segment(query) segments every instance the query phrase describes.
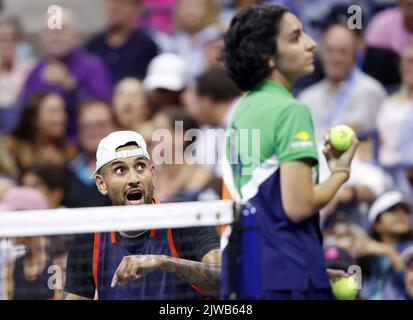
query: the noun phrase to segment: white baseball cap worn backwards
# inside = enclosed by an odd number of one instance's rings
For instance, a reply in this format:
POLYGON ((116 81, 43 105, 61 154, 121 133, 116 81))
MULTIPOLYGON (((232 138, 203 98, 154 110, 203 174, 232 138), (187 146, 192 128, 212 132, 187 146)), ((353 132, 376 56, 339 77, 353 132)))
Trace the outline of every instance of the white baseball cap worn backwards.
POLYGON ((116 159, 122 158, 126 158, 134 156, 139 156, 144 157, 150 160, 145 140, 140 134, 134 131, 116 131, 111 133, 100 141, 96 154, 96 169, 90 177, 93 179, 101 168, 108 163, 116 159), (130 150, 116 151, 119 148, 129 143, 137 143, 138 148, 130 150))

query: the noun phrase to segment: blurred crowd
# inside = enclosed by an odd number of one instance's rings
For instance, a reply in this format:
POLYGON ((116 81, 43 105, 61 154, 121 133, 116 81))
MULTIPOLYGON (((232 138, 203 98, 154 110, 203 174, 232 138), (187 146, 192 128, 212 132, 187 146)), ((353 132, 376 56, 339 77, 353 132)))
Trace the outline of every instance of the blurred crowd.
MULTIPOLYGON (((226 127, 234 106, 241 93, 227 75, 219 58, 225 31, 235 13, 252 4, 273 3, 285 5, 301 19, 307 32, 318 41, 314 73, 301 79, 294 85, 293 92, 311 110, 320 150, 326 133, 334 125, 347 124, 355 130, 360 141, 350 179, 321 213, 327 261, 331 267, 346 270, 352 264, 362 268, 362 286, 358 299, 413 299, 413 226, 411 217, 413 194, 413 0, 363 1, 290 0, 278 1, 242 0, 101 0, 105 16, 105 26, 95 34, 84 35, 78 28, 77 13, 63 7, 62 29, 48 29, 46 14, 35 44, 29 42, 17 16, 0 15, 0 211, 105 206, 111 204, 97 190, 89 175, 95 170, 95 155, 99 141, 114 130, 135 130, 146 138, 150 151, 160 147, 161 142, 152 135, 160 128, 173 133, 172 150, 181 150, 193 142, 197 145, 196 164, 172 162, 155 166, 157 177, 156 197, 162 202, 174 202, 221 199, 221 174, 220 166, 226 127), (348 24, 350 4, 360 5, 360 26, 352 30, 348 24), (184 138, 185 131, 196 128, 203 133, 192 142, 184 138), (221 135, 209 135, 210 129, 221 129, 221 135), (176 128, 176 121, 183 121, 183 131, 176 128)), ((49 261, 64 266, 69 237, 34 237, 0 241, 0 279, 8 279, 6 284, 10 289, 29 285, 43 287, 49 261), (13 255, 12 263, 6 262, 5 253, 10 246, 27 248, 13 255), (29 248, 54 242, 62 249, 33 251, 29 248)), ((13 295, 13 290, 0 288, 0 296, 11 298, 50 298, 46 291, 34 297, 13 295)), ((320 155, 321 180, 328 175, 328 168, 320 155)))

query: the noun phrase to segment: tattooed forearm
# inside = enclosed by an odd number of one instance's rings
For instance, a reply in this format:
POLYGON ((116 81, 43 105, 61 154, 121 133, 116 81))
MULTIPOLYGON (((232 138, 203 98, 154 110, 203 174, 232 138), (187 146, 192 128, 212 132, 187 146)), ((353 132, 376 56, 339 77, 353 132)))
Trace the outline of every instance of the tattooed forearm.
POLYGON ((165 262, 162 267, 168 272, 183 280, 200 288, 206 294, 215 296, 219 295, 220 289, 221 264, 217 263, 209 263, 199 262, 170 257, 165 257, 165 262))

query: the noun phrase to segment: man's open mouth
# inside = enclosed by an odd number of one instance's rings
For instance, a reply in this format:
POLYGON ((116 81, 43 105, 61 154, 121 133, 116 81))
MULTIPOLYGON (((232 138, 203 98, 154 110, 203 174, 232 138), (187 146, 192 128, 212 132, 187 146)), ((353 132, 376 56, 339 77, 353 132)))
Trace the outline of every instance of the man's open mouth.
POLYGON ((134 189, 136 190, 131 190, 127 193, 126 197, 128 201, 132 203, 137 202, 141 200, 142 200, 143 196, 143 191, 138 189, 134 189))

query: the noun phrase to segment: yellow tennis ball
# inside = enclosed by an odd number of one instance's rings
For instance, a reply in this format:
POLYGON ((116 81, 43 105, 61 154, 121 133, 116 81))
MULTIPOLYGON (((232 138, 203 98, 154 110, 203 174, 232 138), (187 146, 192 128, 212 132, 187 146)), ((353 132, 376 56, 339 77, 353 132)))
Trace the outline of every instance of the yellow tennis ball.
POLYGON ((329 139, 331 145, 335 150, 340 151, 345 151, 351 146, 354 133, 354 132, 349 126, 343 125, 339 125, 334 127, 330 130, 330 134, 329 139))
POLYGON ((334 296, 339 300, 351 300, 355 298, 358 292, 357 285, 356 277, 355 276, 351 276, 349 277, 343 277, 337 280, 335 280, 330 282, 334 296))

